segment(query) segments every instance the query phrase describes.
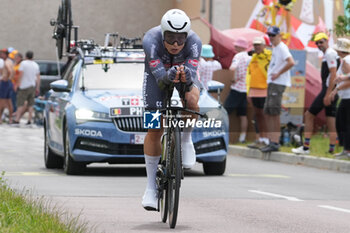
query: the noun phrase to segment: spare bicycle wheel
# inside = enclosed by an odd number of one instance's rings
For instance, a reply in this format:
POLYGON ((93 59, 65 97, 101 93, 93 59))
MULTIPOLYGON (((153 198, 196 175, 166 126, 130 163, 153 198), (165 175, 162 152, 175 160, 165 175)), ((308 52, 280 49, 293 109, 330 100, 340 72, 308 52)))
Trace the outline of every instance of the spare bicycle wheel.
POLYGON ((53 35, 53 37, 56 41, 56 47, 58 54, 59 59, 61 59, 63 54, 63 42, 65 35, 65 30, 63 20, 63 13, 62 6, 59 6, 57 17, 57 21, 56 19, 53 35))
POLYGON ((73 24, 72 19, 71 0, 62 0, 63 17, 63 21, 65 28, 64 35, 65 33, 65 42, 66 52, 69 53, 70 51, 70 47, 71 33, 73 24))
POLYGON ((69 0, 62 0, 58 10, 57 19, 55 23, 54 21, 55 29, 54 27, 53 37, 56 41, 56 46, 59 60, 60 59, 62 59, 63 55, 64 48, 65 46, 65 50, 68 54, 70 51, 70 43, 72 24, 73 26, 72 18, 71 5, 71 1, 69 0))

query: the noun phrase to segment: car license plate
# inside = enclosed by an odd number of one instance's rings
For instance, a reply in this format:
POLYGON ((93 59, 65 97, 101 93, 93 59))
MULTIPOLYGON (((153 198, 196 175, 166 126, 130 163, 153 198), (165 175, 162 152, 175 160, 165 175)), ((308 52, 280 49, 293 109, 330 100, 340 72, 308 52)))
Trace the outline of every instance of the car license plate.
POLYGON ((131 136, 131 143, 134 144, 144 144, 144 141, 146 134, 135 134, 131 136))
POLYGON ((123 108, 110 108, 110 117, 130 117, 139 116, 143 116, 143 107, 125 107, 123 108))

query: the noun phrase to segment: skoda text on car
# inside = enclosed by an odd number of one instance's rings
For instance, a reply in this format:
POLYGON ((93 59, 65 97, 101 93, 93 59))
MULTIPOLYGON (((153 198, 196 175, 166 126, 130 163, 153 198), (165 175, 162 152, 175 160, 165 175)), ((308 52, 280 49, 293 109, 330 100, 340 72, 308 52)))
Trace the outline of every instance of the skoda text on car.
MULTIPOLYGON (((143 141, 147 131, 144 127, 142 90, 144 70, 144 54, 142 49, 131 46, 118 47, 102 47, 85 42, 80 44, 81 49, 71 60, 68 64, 61 80, 51 83, 51 90, 44 110, 45 164, 47 168, 63 168, 67 174, 81 174, 88 164, 101 162, 113 164, 126 163, 144 163, 143 141)), ((192 135, 196 153, 196 159, 203 164, 205 174, 216 175, 222 175, 225 170, 228 141, 228 120, 227 113, 217 100, 210 95, 205 88, 202 87, 199 102, 200 112, 206 114, 207 118, 198 121, 221 121, 215 126, 210 122, 206 125, 196 123, 192 135)), ((172 103, 180 105, 182 103, 175 92, 172 103)), ((211 89, 219 89, 223 86, 209 85, 211 89)))

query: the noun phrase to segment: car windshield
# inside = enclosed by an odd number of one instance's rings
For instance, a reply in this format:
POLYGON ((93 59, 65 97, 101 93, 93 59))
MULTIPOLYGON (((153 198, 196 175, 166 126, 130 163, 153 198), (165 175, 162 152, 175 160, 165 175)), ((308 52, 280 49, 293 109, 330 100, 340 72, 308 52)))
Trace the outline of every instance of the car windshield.
MULTIPOLYGON (((36 61, 38 63, 40 71, 40 75, 45 76, 57 76, 58 74, 58 68, 57 63, 54 62, 36 61)), ((63 64, 61 62, 59 65, 62 73, 63 64)))
POLYGON ((84 86, 87 90, 106 89, 142 89, 144 67, 144 63, 117 63, 115 64, 109 64, 109 68, 107 72, 105 72, 101 64, 95 64, 87 65, 83 70, 80 75, 79 83, 79 87, 82 87, 82 78, 84 75, 84 86))

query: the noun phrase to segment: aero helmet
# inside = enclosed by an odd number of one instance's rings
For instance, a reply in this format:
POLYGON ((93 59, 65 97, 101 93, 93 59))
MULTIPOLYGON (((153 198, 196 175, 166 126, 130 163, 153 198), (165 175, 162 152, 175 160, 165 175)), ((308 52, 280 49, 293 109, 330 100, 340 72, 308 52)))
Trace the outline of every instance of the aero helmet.
POLYGON ((191 22, 189 18, 184 11, 177 9, 171 9, 164 14, 161 20, 161 23, 162 35, 164 35, 164 32, 167 31, 178 33, 188 33, 190 30, 191 26, 191 22))

